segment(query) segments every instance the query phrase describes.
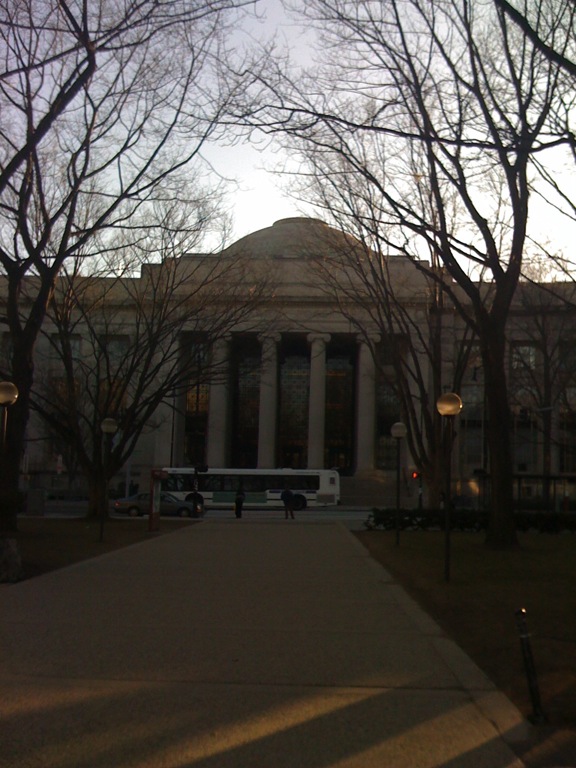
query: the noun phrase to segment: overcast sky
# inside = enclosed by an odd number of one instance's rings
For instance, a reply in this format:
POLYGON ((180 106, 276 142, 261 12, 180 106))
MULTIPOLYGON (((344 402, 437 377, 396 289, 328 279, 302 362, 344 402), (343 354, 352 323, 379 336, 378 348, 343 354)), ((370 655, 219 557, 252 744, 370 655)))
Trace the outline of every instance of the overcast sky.
MULTIPOLYGON (((303 215, 314 215, 314 210, 305 208, 282 191, 283 179, 269 169, 278 163, 278 158, 270 151, 262 151, 246 142, 232 147, 211 146, 206 154, 213 167, 222 177, 236 180, 239 186, 236 192, 231 193, 229 201, 234 220, 232 240, 236 240, 250 233, 269 226, 279 219, 303 215)), ((312 39, 305 36, 284 11, 281 0, 258 0, 259 14, 263 20, 251 22, 247 30, 255 39, 264 40, 275 34, 280 42, 285 41, 291 48, 295 59, 301 61, 307 57, 312 47, 312 39)), ((533 197, 531 221, 539 240, 550 241, 567 254, 573 252, 573 228, 567 226, 566 221, 537 199, 533 197)), ((566 184, 574 185, 573 173, 566 176, 566 184)), ((565 172, 560 171, 559 176, 563 177, 565 172)))
MULTIPOLYGON (((230 147, 213 145, 204 153, 218 174, 224 178, 235 179, 239 185, 238 190, 230 195, 229 201, 234 218, 233 240, 237 239, 247 234, 269 226, 279 219, 302 215, 299 205, 282 192, 282 178, 268 170, 277 164, 278 158, 270 151, 263 151, 262 147, 252 146, 248 142, 230 147)), ((281 0, 258 0, 258 12, 263 20, 251 22, 247 30, 254 38, 262 41, 276 35, 280 43, 284 41, 300 55, 304 54, 301 32, 284 12, 281 0)))

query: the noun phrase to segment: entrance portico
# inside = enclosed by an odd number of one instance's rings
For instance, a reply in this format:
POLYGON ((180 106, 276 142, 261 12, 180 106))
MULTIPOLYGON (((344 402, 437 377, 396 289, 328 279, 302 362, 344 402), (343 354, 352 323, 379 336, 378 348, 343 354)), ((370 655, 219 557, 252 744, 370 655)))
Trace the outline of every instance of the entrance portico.
POLYGON ((316 468, 335 466, 345 471, 374 469, 376 433, 376 380, 374 359, 368 343, 354 334, 284 332, 251 336, 239 334, 221 341, 214 349, 214 359, 220 370, 209 390, 205 457, 187 457, 193 461, 205 461, 212 466, 256 466, 263 468, 286 466, 316 468))

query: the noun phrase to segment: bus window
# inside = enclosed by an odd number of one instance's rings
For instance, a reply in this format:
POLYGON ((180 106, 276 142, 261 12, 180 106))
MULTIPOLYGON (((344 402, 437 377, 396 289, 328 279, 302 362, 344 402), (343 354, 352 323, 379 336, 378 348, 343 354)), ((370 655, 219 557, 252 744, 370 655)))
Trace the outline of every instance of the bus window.
POLYGON ((191 491, 192 489, 193 476, 178 474, 167 474, 169 475, 162 480, 162 490, 164 491, 173 493, 178 492, 184 492, 191 491))
POLYGON ((222 482, 225 478, 225 476, 205 474, 200 474, 198 477, 198 483, 199 491, 217 492, 221 490, 222 486, 222 482))

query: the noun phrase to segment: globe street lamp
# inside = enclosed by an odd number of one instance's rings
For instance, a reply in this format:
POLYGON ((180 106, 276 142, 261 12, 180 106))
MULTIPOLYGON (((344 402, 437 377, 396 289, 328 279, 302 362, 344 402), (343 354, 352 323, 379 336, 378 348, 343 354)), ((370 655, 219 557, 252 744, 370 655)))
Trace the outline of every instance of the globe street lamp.
POLYGON ((453 437, 453 427, 454 417, 459 414, 463 406, 461 398, 456 393, 445 393, 438 398, 436 404, 438 413, 445 419, 446 428, 444 430, 444 452, 446 468, 445 470, 446 476, 446 489, 444 495, 444 506, 445 510, 444 521, 445 533, 444 574, 446 582, 450 580, 450 552, 451 502, 452 498, 451 491, 451 456, 453 437))
POLYGON ((105 517, 107 513, 109 488, 108 467, 109 467, 113 436, 118 431, 118 424, 114 418, 108 417, 101 422, 101 429, 105 439, 103 468, 104 476, 104 503, 102 506, 100 516, 100 532, 99 541, 103 542, 104 524, 105 517))
POLYGON ((396 541, 396 545, 399 545, 400 531, 399 519, 400 513, 400 458, 401 440, 406 437, 407 432, 407 428, 405 424, 401 422, 395 422, 391 428, 391 435, 396 441, 396 508, 395 519, 396 541))

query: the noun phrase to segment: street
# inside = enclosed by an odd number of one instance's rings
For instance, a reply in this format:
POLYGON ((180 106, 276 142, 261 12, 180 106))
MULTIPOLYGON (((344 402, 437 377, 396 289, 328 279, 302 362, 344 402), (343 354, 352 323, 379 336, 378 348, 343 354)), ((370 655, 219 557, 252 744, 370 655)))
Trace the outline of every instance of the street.
MULTIPOLYGON (((371 511, 368 507, 337 506, 339 507, 311 507, 295 513, 296 519, 300 521, 319 522, 341 522, 352 530, 365 528, 363 524, 371 511)), ((50 500, 45 503, 43 517, 79 517, 85 515, 87 510, 87 503, 83 501, 72 501, 50 500)), ((280 508, 252 509, 245 508, 243 512, 243 519, 249 521, 284 520, 284 511, 280 508)), ((233 507, 219 509, 208 508, 204 519, 223 521, 228 519, 235 520, 233 507)), ((126 517, 126 515, 118 515, 112 512, 111 517, 126 517)))

